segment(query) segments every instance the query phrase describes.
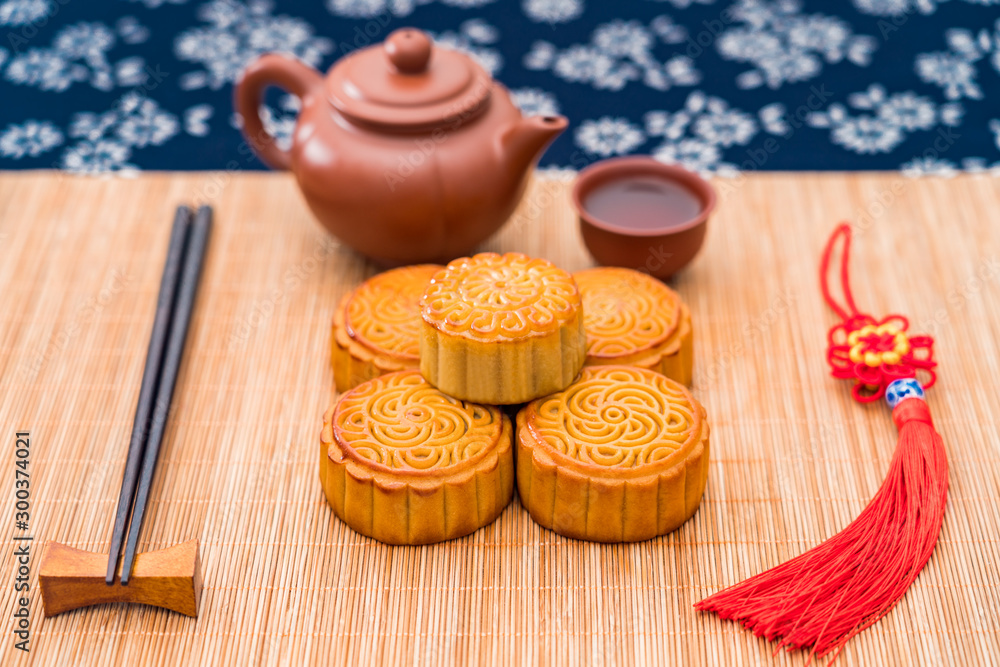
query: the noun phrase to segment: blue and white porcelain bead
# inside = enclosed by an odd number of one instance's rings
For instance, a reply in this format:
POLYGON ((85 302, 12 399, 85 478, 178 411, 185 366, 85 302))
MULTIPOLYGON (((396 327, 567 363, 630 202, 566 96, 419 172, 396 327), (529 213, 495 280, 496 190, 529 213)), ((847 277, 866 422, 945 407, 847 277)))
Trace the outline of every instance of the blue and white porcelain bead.
POLYGON ((924 390, 918 381, 914 378, 896 379, 888 385, 885 394, 885 398, 890 408, 893 409, 902 401, 909 398, 918 398, 924 401, 925 395, 924 390))

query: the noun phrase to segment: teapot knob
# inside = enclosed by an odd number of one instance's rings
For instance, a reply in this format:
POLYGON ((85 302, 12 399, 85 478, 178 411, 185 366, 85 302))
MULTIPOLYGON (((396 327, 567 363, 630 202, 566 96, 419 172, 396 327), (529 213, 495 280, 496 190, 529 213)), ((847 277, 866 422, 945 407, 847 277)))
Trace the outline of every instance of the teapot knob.
POLYGON ((416 74, 425 71, 431 55, 432 47, 432 40, 423 32, 413 28, 403 28, 393 32, 386 40, 384 47, 389 59, 399 72, 407 74, 416 74))

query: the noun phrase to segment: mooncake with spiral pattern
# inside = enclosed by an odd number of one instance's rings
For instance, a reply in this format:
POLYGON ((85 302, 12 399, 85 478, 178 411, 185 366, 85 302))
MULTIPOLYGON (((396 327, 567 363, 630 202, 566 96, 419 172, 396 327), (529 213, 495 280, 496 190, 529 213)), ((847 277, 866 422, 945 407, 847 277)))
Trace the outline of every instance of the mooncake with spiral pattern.
POLYGON ((521 403, 563 389, 571 383, 583 365, 586 349, 580 293, 571 275, 544 260, 517 253, 483 253, 453 261, 430 281, 421 302, 420 368, 425 378, 443 392, 464 400, 492 404, 521 403))
POLYGON ((689 309, 675 292, 658 280, 646 274, 628 268, 601 267, 573 273, 581 293, 584 311, 584 325, 587 336, 586 366, 607 365, 630 365, 657 371, 676 381, 689 385, 692 379, 693 359, 693 333, 689 309))
POLYGON ((320 476, 325 495, 335 514, 359 533, 389 544, 427 544, 460 537, 494 521, 512 498, 514 480, 512 422, 499 408, 462 401, 444 394, 425 381, 417 370, 385 374, 363 383, 343 394, 335 406, 326 413, 321 437, 320 476))
POLYGON ((336 389, 343 392, 363 382, 389 372, 419 368, 420 300, 432 277, 443 267, 439 265, 426 264, 403 267, 384 272, 372 277, 342 299, 334 317, 332 343, 332 363, 336 389))
POLYGON ((578 380, 563 391, 536 400, 523 407, 517 415, 517 483, 520 500, 537 523, 567 537, 602 542, 630 542, 650 539, 673 531, 697 511, 706 485, 709 459, 709 427, 704 409, 683 385, 653 371, 629 366, 585 366, 578 380))

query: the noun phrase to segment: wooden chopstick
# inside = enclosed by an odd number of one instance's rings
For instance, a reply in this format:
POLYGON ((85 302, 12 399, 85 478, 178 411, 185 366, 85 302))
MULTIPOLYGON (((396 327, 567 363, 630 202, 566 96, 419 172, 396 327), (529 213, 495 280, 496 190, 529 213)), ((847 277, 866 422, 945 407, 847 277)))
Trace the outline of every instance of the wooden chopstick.
POLYGON ((151 418, 148 441, 144 453, 138 488, 128 532, 121 581, 121 585, 127 585, 135 557, 140 533, 160 448, 167 423, 175 385, 180 368, 188 329, 193 310, 212 223, 212 208, 202 205, 195 215, 185 253, 184 261, 162 367, 159 379, 155 408, 151 418))
POLYGON ((168 420, 174 389, 181 365, 186 338, 197 292, 212 223, 212 209, 207 206, 200 206, 190 226, 189 240, 186 246, 182 270, 158 383, 154 410, 151 416, 148 439, 144 452, 126 545, 121 578, 121 585, 127 585, 135 558, 139 537, 158 458, 159 451, 168 420))
POLYGON ((192 211, 188 206, 179 206, 176 211, 160 286, 153 326, 149 343, 129 445, 124 474, 115 517, 106 577, 106 583, 110 585, 114 583, 124 537, 133 503, 140 465, 146 446, 150 420, 153 409, 165 349, 189 233, 192 211))

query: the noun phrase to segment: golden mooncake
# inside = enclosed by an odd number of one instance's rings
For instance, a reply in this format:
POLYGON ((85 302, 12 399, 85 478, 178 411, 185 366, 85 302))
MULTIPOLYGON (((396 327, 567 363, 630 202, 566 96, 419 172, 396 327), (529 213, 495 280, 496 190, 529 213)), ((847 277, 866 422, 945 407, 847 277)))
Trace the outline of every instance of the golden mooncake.
POLYGON ((587 337, 586 366, 609 365, 632 365, 657 371, 676 381, 689 385, 692 379, 693 355, 693 336, 690 312, 677 294, 658 280, 646 274, 626 268, 601 267, 577 272, 573 274, 580 290, 584 309, 584 324, 587 337))
POLYGON ((332 343, 332 364, 337 392, 343 392, 365 381, 386 373, 419 368, 420 300, 431 278, 443 267, 439 265, 426 264, 399 268, 376 275, 343 298, 334 317, 332 343))
POLYGON ((426 544, 464 536, 492 522, 512 499, 514 471, 511 421, 499 408, 465 402, 445 395, 426 382, 417 370, 381 375, 344 393, 334 407, 326 413, 321 437, 320 476, 327 500, 338 517, 359 533, 390 544, 426 544))
POLYGON ((515 253, 504 254, 485 253, 454 261, 434 276, 421 301, 420 369, 425 378, 443 392, 465 400, 491 404, 521 403, 562 389, 569 385, 582 367, 586 352, 580 293, 571 275, 546 261, 515 253))
POLYGON ((697 511, 707 480, 709 457, 709 428, 704 410, 684 386, 654 371, 628 366, 585 366, 578 380, 563 391, 528 403, 517 415, 517 483, 520 500, 537 523, 567 537, 602 542, 625 542, 645 540, 673 531, 697 511))

